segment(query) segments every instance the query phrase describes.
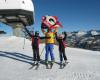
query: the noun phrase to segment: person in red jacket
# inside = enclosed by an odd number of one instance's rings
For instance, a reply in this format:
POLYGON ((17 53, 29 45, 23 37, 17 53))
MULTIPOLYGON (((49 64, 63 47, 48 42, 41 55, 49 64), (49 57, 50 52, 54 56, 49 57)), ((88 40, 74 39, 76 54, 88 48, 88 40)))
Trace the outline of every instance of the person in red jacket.
POLYGON ((41 37, 39 36, 39 32, 37 31, 36 30, 35 35, 30 33, 26 27, 25 28, 25 29, 28 34, 32 39, 32 46, 33 54, 33 58, 34 64, 38 64, 40 61, 39 49, 40 39, 45 39, 47 37, 41 37))

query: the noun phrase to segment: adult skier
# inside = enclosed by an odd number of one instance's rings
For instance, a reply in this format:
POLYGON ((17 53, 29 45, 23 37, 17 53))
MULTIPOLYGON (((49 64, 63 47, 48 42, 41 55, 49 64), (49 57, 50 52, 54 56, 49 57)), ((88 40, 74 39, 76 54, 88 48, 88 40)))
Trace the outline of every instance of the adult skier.
POLYGON ((46 50, 45 59, 46 64, 48 67, 48 56, 50 52, 51 59, 50 68, 52 68, 53 64, 53 63, 55 60, 53 51, 53 47, 55 42, 55 34, 58 30, 59 27, 63 27, 59 21, 58 22, 58 17, 56 16, 51 16, 45 15, 47 16, 43 16, 42 19, 41 29, 43 33, 46 37, 50 37, 50 38, 45 40, 45 45, 46 43, 45 50, 46 50), (45 31, 46 30, 48 31, 45 31))
POLYGON ((64 32, 58 36, 56 32, 56 39, 59 44, 59 49, 60 61, 61 67, 63 64, 63 59, 64 57, 64 62, 65 60, 64 65, 67 63, 67 59, 65 51, 65 49, 67 46, 66 40, 67 36, 66 32, 64 32))
POLYGON ((32 46, 33 54, 33 58, 34 64, 38 65, 39 62, 40 64, 40 58, 39 51, 39 47, 40 39, 45 39, 47 37, 41 37, 39 36, 39 32, 37 31, 36 30, 35 35, 30 33, 28 29, 25 27, 25 29, 28 34, 32 39, 32 46))
POLYGON ((42 31, 46 38, 47 37, 51 37, 47 39, 45 39, 45 45, 46 43, 45 49, 46 51, 45 56, 45 60, 47 67, 48 65, 48 56, 50 52, 51 60, 51 69, 52 67, 52 66, 55 60, 53 51, 54 47, 55 39, 55 33, 56 33, 58 29, 57 28, 53 31, 49 28, 47 29, 47 33, 42 27, 42 31))

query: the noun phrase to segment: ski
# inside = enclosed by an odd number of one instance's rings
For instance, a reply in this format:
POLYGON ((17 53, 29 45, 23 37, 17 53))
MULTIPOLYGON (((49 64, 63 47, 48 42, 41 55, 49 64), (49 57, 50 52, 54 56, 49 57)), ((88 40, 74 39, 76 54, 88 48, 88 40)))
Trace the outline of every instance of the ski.
POLYGON ((36 63, 35 71, 36 70, 38 70, 40 64, 38 63, 36 63))
POLYGON ((38 70, 40 64, 37 62, 36 64, 35 61, 29 69, 31 69, 35 68, 35 70, 38 70))
POLYGON ((50 64, 50 69, 52 69, 53 65, 52 61, 50 64))
POLYGON ((53 65, 53 62, 50 62, 46 63, 46 69, 52 69, 53 65))
POLYGON ((69 62, 63 62, 65 63, 60 64, 60 69, 64 69, 69 62))
POLYGON ((34 62, 31 67, 28 69, 33 69, 35 66, 34 62))
POLYGON ((46 69, 49 69, 49 65, 50 64, 46 63, 46 69))

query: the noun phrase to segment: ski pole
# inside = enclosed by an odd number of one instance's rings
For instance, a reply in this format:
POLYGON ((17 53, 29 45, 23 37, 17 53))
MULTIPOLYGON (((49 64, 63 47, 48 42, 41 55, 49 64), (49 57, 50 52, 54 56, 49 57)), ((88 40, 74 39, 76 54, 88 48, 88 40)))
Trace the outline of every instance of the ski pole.
MULTIPOLYGON (((24 32, 24 40, 23 49, 25 48, 25 38, 27 35, 25 32, 26 31, 22 31, 24 32)), ((25 30, 25 29, 24 28, 24 30, 25 30)))
POLYGON ((45 48, 45 45, 41 52, 40 56, 41 56, 45 48))
POLYGON ((24 39, 23 50, 25 47, 25 36, 24 39))

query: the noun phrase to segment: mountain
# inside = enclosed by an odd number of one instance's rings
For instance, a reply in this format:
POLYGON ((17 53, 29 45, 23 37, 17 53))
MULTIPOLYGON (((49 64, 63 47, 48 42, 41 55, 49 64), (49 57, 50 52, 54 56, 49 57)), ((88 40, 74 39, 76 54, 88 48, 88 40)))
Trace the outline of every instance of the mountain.
MULTIPOLYGON (((66 54, 68 58, 68 62, 69 62, 65 68, 63 69, 59 69, 59 65, 56 63, 54 65, 52 69, 46 69, 45 65, 42 62, 40 65, 38 69, 39 70, 35 70, 35 68, 32 68, 31 70, 32 64, 31 66, 32 60, 32 55, 31 42, 28 40, 23 38, 11 36, 9 37, 0 37, 0 80, 100 80, 100 52, 98 51, 92 51, 83 49, 73 48, 67 47, 66 50, 66 54), (23 50, 24 41, 25 39, 25 45, 23 50)), ((56 62, 60 62, 59 61, 59 57, 58 46, 55 45, 54 48, 55 58, 56 62)), ((40 52, 41 54, 43 47, 44 49, 44 44, 40 44, 40 52)), ((41 59, 44 60, 45 51, 44 50, 41 56, 41 59)))

